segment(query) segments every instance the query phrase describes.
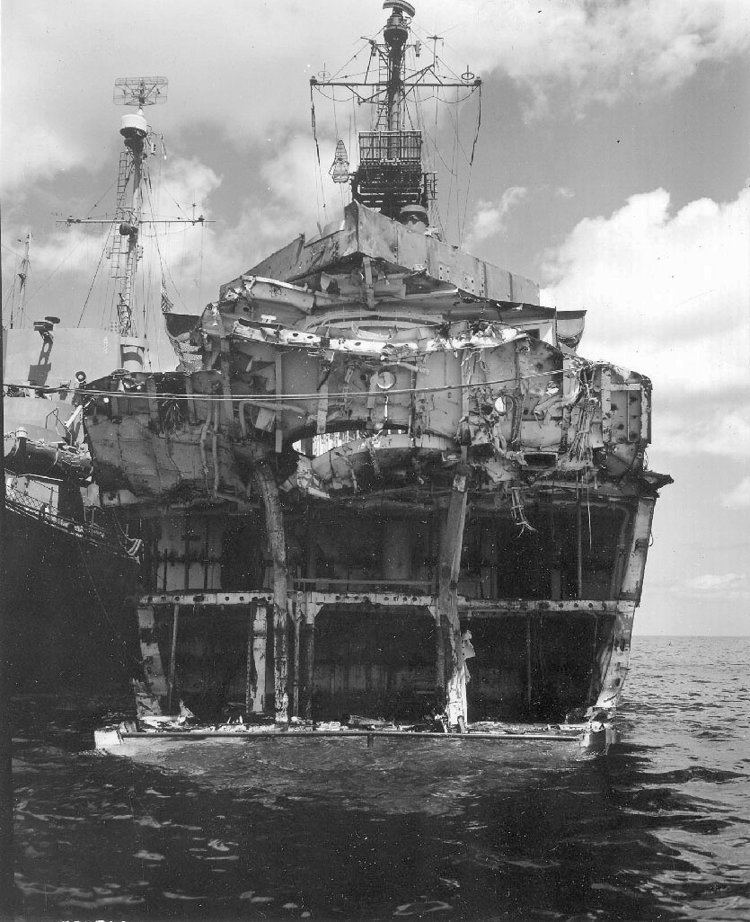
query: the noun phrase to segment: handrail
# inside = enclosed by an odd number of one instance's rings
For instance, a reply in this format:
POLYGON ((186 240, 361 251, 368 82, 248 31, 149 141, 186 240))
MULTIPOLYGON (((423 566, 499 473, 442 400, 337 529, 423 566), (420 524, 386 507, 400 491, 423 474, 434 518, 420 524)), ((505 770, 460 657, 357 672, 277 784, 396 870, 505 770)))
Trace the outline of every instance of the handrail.
POLYGON ((50 504, 32 497, 6 484, 6 508, 29 519, 33 519, 43 525, 82 541, 104 548, 118 555, 126 558, 130 557, 126 549, 111 540, 106 531, 94 525, 79 523, 60 514, 50 504))

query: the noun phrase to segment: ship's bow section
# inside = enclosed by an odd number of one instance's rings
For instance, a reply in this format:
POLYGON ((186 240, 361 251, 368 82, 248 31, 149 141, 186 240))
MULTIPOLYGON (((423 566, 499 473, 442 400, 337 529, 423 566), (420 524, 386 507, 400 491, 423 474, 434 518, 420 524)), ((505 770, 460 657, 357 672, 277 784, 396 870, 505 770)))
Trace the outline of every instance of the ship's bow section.
POLYGON ((420 269, 363 252, 319 240, 307 271, 302 243, 287 264, 294 283, 247 274, 229 285, 185 336, 202 367, 168 375, 135 374, 98 381, 86 404, 85 421, 103 501, 141 529, 147 590, 138 607, 144 671, 138 690, 140 714, 166 719, 189 713, 204 721, 384 722, 400 727, 460 729, 580 720, 615 707, 625 678, 634 612, 640 597, 657 488, 669 479, 647 471, 643 456, 650 437, 650 383, 637 373, 579 357, 553 311, 468 289, 445 272, 425 271, 424 237, 404 238, 422 261, 420 269))

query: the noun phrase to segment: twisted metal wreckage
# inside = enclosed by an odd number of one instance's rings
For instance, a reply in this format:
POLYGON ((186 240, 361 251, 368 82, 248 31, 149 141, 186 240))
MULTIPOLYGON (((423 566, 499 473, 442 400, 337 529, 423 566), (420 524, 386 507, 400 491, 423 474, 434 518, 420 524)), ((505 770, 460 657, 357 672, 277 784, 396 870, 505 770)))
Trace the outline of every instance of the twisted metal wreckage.
POLYGON ((575 354, 584 316, 540 308, 537 286, 353 202, 337 227, 308 243, 303 236, 226 286, 199 319, 166 316, 184 370, 167 374, 117 373, 82 389, 84 420, 102 500, 139 525, 145 553, 138 616, 145 674, 138 696, 141 718, 163 729, 187 728, 185 704, 204 722, 225 720, 232 707, 247 720, 272 714, 278 726, 373 715, 362 727, 419 725, 442 714, 446 729, 502 730, 498 720, 531 721, 525 732, 544 733, 534 721, 569 721, 570 729, 615 707, 625 677, 634 611, 640 597, 656 491, 668 478, 646 471, 643 454, 649 441, 650 384, 643 376, 575 354), (469 683, 466 650, 474 654, 469 683))
POLYGON ((137 607, 143 665, 136 723, 98 733, 103 749, 178 735, 193 740, 217 733, 244 739, 263 734, 392 734, 414 738, 446 733, 469 737, 580 740, 606 744, 627 668, 634 611, 640 598, 657 488, 671 479, 648 471, 643 457, 650 438, 650 383, 642 375, 576 355, 585 312, 558 312, 540 305, 538 285, 445 243, 433 226, 436 176, 422 167, 423 138, 409 109, 422 87, 474 93, 482 84, 469 70, 453 81, 441 74, 436 49, 428 66, 407 67, 413 6, 403 0, 385 0, 389 16, 379 41, 372 39, 364 78, 312 78, 310 89, 341 88, 376 109, 371 131, 359 132, 359 166, 350 174, 345 145, 338 142, 331 177, 351 186, 352 203, 312 240, 301 236, 225 286, 199 319, 168 313, 164 319, 181 361, 178 372, 153 374, 127 367, 78 389, 102 505, 116 509, 128 535, 143 540, 142 590, 137 607))

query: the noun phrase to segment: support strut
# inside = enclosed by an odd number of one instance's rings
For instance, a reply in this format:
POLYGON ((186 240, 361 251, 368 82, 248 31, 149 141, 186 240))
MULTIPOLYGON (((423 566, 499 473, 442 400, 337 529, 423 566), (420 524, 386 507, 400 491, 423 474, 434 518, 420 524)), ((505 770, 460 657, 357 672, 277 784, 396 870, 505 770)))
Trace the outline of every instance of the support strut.
POLYGON ((438 579, 438 609, 440 617, 440 631, 444 653, 444 673, 447 680, 446 697, 448 722, 450 726, 463 726, 467 719, 466 692, 466 678, 459 617, 457 588, 467 504, 468 475, 461 470, 454 478, 441 544, 438 579))
POLYGON ((254 463, 252 477, 263 502, 268 542, 273 562, 273 643, 275 710, 276 723, 287 723, 289 719, 287 602, 288 578, 285 535, 283 517, 276 480, 268 461, 261 460, 254 463))

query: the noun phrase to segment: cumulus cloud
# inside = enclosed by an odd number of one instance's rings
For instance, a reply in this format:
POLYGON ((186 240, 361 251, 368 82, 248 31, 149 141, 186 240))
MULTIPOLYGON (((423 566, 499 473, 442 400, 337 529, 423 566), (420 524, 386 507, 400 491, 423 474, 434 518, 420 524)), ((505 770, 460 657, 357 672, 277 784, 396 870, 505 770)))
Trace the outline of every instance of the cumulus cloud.
MULTIPOLYGON (((292 136, 284 142, 281 152, 259 162, 258 171, 264 186, 262 193, 237 203, 237 221, 212 220, 217 217, 214 202, 223 177, 196 157, 150 158, 152 181, 146 192, 140 240, 142 251, 135 294, 135 309, 140 318, 144 304, 159 305, 162 278, 176 310, 196 313, 218 296, 218 287, 300 233, 314 233, 318 223, 327 221, 322 201, 316 197, 315 174, 308 136, 292 136), (170 225, 148 225, 147 218, 180 218, 185 223, 170 225), (192 216, 203 215, 207 223, 191 225, 192 216)), ((43 309, 53 297, 56 311, 66 323, 76 323, 82 314, 84 324, 106 325, 114 319, 115 290, 108 257, 116 231, 95 226, 75 224, 36 234, 32 240, 27 313, 43 309)), ((7 275, 12 276, 15 253, 8 250, 3 254, 7 275)), ((8 228, 8 240, 21 236, 21 226, 8 228)))
MULTIPOLYGON (((360 43, 359 35, 375 35, 385 20, 379 3, 363 4, 349 5, 351 28, 342 27, 340 0, 317 0, 313 8, 296 0, 251 5, 244 0, 224 0, 217 8, 200 0, 132 0, 126 5, 89 0, 8 0, 3 6, 3 134, 6 183, 19 184, 76 162, 89 168, 104 162, 100 131, 111 117, 110 88, 115 77, 157 73, 169 76, 171 100, 159 122, 173 132, 206 124, 234 145, 281 131, 300 130, 310 119, 304 83, 328 62, 329 69, 345 62, 360 43), (36 152, 29 156, 29 132, 46 131, 34 141, 36 152)), ((703 62, 724 62, 750 49, 750 9, 744 0, 547 0, 539 5, 514 0, 461 0, 434 0, 418 9, 415 25, 422 36, 436 29, 447 36, 446 59, 472 62, 472 67, 483 74, 502 73, 520 86, 539 113, 555 95, 555 111, 596 101, 611 103, 625 94, 649 88, 663 93, 687 81, 703 62)))
POLYGON ((744 0, 603 0, 594 4, 585 0, 550 0, 540 5, 504 0, 490 4, 461 3, 461 15, 448 0, 431 3, 430 13, 441 23, 461 20, 452 41, 460 50, 460 58, 470 60, 481 71, 501 70, 528 90, 538 113, 545 110, 552 94, 557 104, 565 97, 581 109, 593 100, 610 104, 625 94, 650 89, 660 92, 672 90, 690 78, 704 61, 720 62, 745 53, 750 46, 750 10, 744 0))
POLYGON ((733 489, 724 494, 721 498, 722 505, 726 508, 750 508, 750 476, 743 478, 733 489))
POLYGON ((72 139, 61 136, 56 130, 39 125, 20 125, 9 120, 4 125, 2 147, 0 151, 0 192, 4 193, 11 189, 18 190, 22 199, 32 183, 50 178, 59 172, 79 164, 84 156, 84 149, 72 139))
MULTIPOLYGON (((695 200, 675 212, 670 207, 670 195, 663 189, 633 196, 613 214, 580 221, 560 246, 549 252, 543 272, 548 283, 543 302, 567 309, 587 308, 587 331, 582 350, 587 357, 603 357, 649 375, 663 392, 720 391, 750 384, 750 310, 750 189, 745 189, 731 202, 721 203, 706 199, 695 200)), ((746 421, 738 417, 737 426, 744 440, 746 421)))
POLYGON ((677 401, 677 406, 664 411, 659 410, 657 390, 657 414, 652 426, 654 443, 659 445, 660 454, 672 454, 686 457, 701 453, 744 462, 750 455, 750 409, 747 391, 725 395, 696 404, 690 397, 677 401))
POLYGON ((479 243, 505 230, 505 220, 510 210, 526 196, 528 190, 524 187, 514 186, 505 190, 497 203, 484 200, 478 202, 464 243, 464 247, 470 251, 479 243))

